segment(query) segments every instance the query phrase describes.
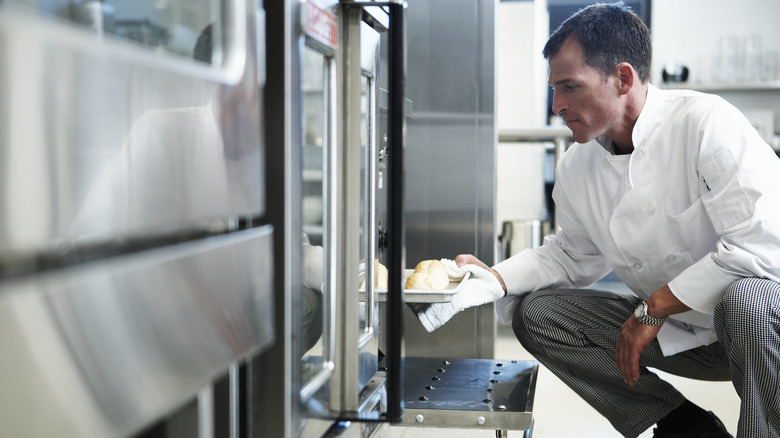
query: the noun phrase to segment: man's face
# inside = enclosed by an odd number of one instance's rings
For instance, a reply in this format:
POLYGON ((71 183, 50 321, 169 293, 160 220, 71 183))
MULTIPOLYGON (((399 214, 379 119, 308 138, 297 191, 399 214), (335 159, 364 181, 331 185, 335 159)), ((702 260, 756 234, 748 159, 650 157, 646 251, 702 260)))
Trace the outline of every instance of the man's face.
POLYGON ((572 130, 575 142, 583 143, 601 135, 608 134, 617 127, 619 111, 617 76, 613 73, 605 79, 602 73, 595 68, 586 64, 582 47, 575 37, 570 37, 563 45, 560 51, 549 59, 549 83, 554 88, 553 112, 562 116, 568 127, 572 130))

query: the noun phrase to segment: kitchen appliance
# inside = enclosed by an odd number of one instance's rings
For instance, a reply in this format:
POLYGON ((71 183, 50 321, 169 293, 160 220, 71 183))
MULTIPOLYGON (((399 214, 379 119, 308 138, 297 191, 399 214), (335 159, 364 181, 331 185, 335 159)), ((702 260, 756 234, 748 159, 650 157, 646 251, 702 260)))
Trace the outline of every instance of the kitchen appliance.
POLYGON ((680 64, 676 64, 670 63, 664 65, 662 72, 662 80, 665 82, 686 82, 688 78, 689 74, 689 70, 687 66, 680 64))
POLYGON ((263 110, 264 70, 264 13, 254 1, 235 0, 111 1, 115 19, 147 18, 171 37, 152 47, 111 32, 109 3, 33 2, 10 0, 0 3, 0 47, 2 87, 0 126, 0 312, 2 320, 0 363, 0 436, 72 436, 89 437, 237 435, 248 426, 238 420, 246 390, 246 358, 262 352, 274 342, 272 227, 266 220, 264 128, 257 123, 263 110), (193 46, 207 39, 206 59, 193 59, 193 46), (84 7, 93 12, 89 26, 84 26, 84 7))

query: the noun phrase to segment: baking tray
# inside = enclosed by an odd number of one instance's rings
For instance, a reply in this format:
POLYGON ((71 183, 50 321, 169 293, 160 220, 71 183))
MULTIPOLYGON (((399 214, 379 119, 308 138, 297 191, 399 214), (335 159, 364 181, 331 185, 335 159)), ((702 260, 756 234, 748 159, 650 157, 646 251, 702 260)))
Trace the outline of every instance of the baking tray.
MULTIPOLYGON (((404 289, 404 301, 407 303, 435 303, 450 302, 454 294, 460 291, 462 286, 471 276, 471 272, 466 272, 463 278, 459 280, 451 281, 445 289, 441 290, 404 289)), ((377 302, 387 302, 387 290, 377 290, 378 295, 377 302)), ((402 284, 405 284, 408 277, 414 273, 414 269, 404 269, 402 273, 402 284)), ((360 291, 360 300, 365 301, 365 292, 362 288, 360 291)), ((362 282, 362 277, 366 274, 362 273, 360 281, 362 282)))

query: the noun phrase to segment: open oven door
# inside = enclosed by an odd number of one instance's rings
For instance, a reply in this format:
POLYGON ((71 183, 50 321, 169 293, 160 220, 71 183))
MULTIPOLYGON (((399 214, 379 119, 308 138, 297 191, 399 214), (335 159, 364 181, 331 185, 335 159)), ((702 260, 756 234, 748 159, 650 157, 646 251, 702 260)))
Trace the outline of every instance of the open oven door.
MULTIPOLYGON (((300 397, 304 416, 373 422, 390 421, 400 415, 400 378, 401 314, 402 192, 402 153, 404 85, 403 30, 404 5, 400 3, 342 2, 325 9, 311 2, 301 3, 301 117, 303 156, 303 234, 312 245, 321 245, 323 256, 322 296, 323 300, 323 339, 302 355, 300 397), (389 242, 386 251, 380 254, 378 240, 377 200, 396 203, 386 209, 398 213, 387 219, 389 242), (388 305, 388 315, 381 315, 377 295, 377 279, 387 267, 389 296, 398 300, 388 305), (385 107, 389 130, 380 134, 378 121, 380 110, 379 100, 381 75, 387 75, 389 101, 385 107), (381 318, 387 318, 387 327, 395 334, 389 345, 380 347, 379 331, 381 318), (336 21, 336 39, 332 28, 323 35, 322 23, 336 21), (381 51, 382 33, 388 38, 387 55, 381 51), (381 71, 383 54, 386 58, 387 72, 381 71), (383 144, 381 159, 378 145, 381 140, 383 144)), ((303 282, 309 281, 304 271, 303 282)))
POLYGON ((280 409, 259 413, 253 420, 260 436, 321 436, 351 420, 366 437, 382 422, 397 421, 401 415, 401 280, 403 237, 402 179, 404 76, 404 43, 403 20, 406 4, 399 2, 306 1, 266 3, 268 30, 268 145, 270 162, 285 164, 269 170, 269 175, 284 173, 285 187, 269 187, 268 205, 285 205, 279 212, 268 208, 278 235, 275 260, 285 262, 276 272, 284 280, 277 294, 286 323, 276 325, 285 343, 258 360, 253 370, 258 406, 270 406, 276 396, 280 409), (389 272, 389 305, 380 309, 375 279, 385 266, 389 272), (377 202, 388 203, 381 208, 395 213, 381 224, 387 244, 379 245, 377 202), (386 345, 380 345, 380 327, 393 333, 386 345), (387 131, 379 131, 380 119, 386 120, 387 131), (290 366, 277 367, 281 357, 290 366))

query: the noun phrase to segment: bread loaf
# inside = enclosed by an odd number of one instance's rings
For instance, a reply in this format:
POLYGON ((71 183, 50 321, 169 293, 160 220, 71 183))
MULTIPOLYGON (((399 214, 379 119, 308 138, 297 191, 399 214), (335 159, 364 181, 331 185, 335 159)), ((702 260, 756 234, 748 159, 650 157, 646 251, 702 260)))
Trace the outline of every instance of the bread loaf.
POLYGON ((449 276, 446 266, 438 260, 426 260, 418 263, 413 274, 408 277, 405 285, 405 289, 422 290, 445 290, 449 284, 449 276))
MULTIPOLYGON (((386 267, 377 260, 375 262, 375 268, 374 272, 375 278, 375 290, 388 290, 388 271, 386 267)), ((365 279, 363 279, 360 286, 360 290, 365 290, 365 279)))

